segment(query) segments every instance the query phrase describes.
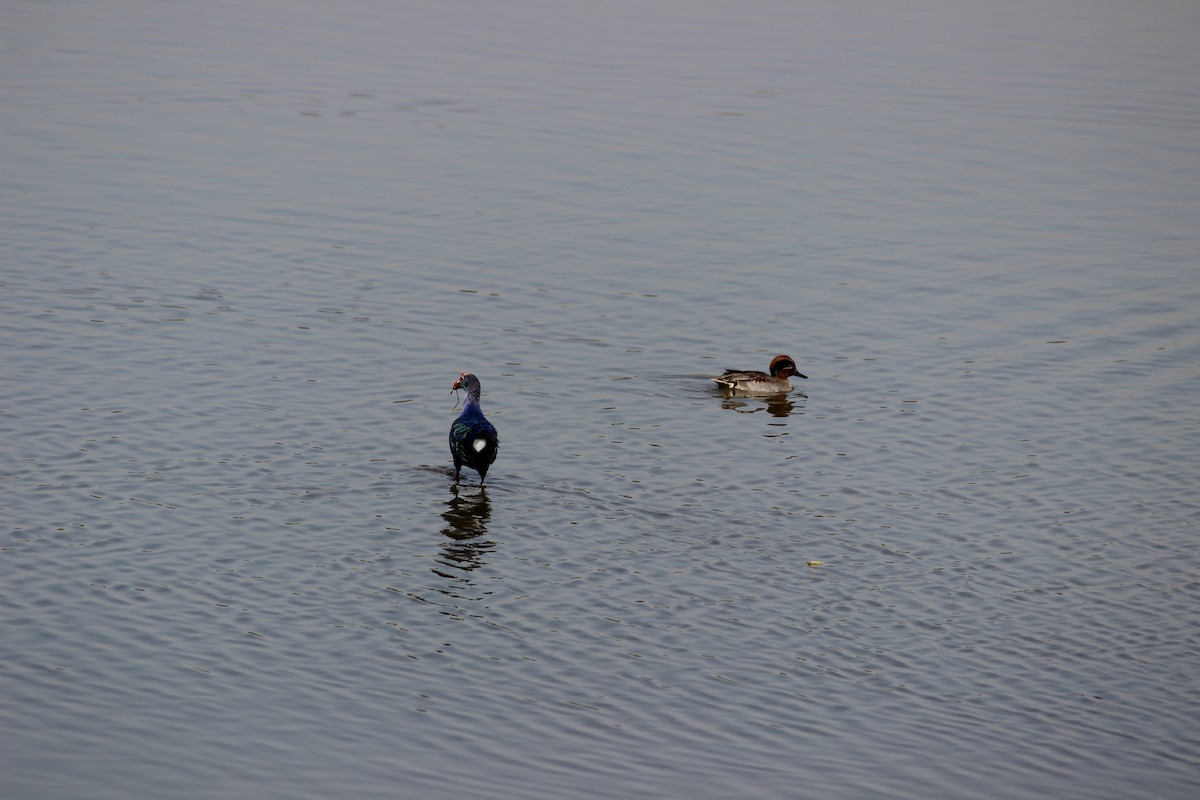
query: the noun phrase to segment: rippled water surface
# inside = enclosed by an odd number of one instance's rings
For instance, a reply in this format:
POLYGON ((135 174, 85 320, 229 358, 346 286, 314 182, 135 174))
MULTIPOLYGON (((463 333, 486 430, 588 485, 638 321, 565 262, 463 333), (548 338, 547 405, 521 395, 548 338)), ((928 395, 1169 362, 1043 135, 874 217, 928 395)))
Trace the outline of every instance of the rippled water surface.
POLYGON ((390 798, 867 797, 1192 798, 1200 794, 1200 405, 1200 7, 1188 2, 652 3, 159 3, 14 1, 2 9, 3 505, 0 790, 6 798, 390 798), (485 488, 451 485, 445 434, 457 411, 448 387, 464 369, 478 373, 502 449, 485 488), (785 398, 725 398, 705 378, 729 366, 760 369, 784 352, 810 377, 785 398))

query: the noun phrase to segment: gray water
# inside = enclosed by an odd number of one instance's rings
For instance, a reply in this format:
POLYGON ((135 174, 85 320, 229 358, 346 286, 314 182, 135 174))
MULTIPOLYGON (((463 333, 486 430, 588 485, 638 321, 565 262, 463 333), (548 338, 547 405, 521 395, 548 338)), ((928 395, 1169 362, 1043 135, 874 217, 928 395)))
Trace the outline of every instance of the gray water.
POLYGON ((1183 1, 605 3, 12 1, 1 10, 4 438, 0 791, 5 798, 1019 798, 1194 798, 1200 791, 1200 403, 1200 5, 1183 1), (445 435, 457 411, 449 387, 464 369, 478 373, 502 449, 485 487, 452 484, 445 435), (762 369, 776 353, 790 353, 809 377, 786 399, 725 399, 706 378, 728 367, 762 369))

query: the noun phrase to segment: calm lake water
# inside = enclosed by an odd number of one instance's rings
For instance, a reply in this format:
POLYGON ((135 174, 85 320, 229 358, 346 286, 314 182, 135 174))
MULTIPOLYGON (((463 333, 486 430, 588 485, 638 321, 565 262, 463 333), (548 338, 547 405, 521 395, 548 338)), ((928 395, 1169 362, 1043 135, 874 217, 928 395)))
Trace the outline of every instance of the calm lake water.
POLYGON ((0 791, 5 798, 1195 798, 1200 790, 1200 5, 1193 2, 604 2, 12 2, 0 9, 4 443, 0 791), (486 487, 451 485, 446 433, 457 411, 449 387, 464 369, 477 372, 502 445, 486 487), (728 367, 762 369, 776 353, 790 353, 810 379, 785 399, 725 399, 706 378, 728 367))

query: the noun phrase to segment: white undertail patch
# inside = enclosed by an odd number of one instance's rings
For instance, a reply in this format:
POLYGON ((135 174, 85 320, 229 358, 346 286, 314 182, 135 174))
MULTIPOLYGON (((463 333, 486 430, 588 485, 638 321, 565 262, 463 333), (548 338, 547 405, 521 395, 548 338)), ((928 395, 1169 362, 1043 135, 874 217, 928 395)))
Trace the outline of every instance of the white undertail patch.
POLYGON ((476 452, 480 452, 486 447, 488 443, 486 439, 482 438, 476 438, 472 443, 473 448, 476 452))

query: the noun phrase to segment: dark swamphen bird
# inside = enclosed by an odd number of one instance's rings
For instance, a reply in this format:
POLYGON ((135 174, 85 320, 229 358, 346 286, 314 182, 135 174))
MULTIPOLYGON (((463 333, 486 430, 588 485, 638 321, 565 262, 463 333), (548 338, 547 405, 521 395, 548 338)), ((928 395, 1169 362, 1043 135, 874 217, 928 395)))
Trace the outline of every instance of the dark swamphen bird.
POLYGON ((459 482, 462 465, 468 466, 479 473, 482 488, 489 467, 496 459, 499 441, 495 427, 485 417, 480 406, 481 385, 475 374, 464 372, 454 384, 452 390, 464 389, 466 393, 462 414, 452 423, 449 433, 449 445, 455 468, 455 483, 459 482))

